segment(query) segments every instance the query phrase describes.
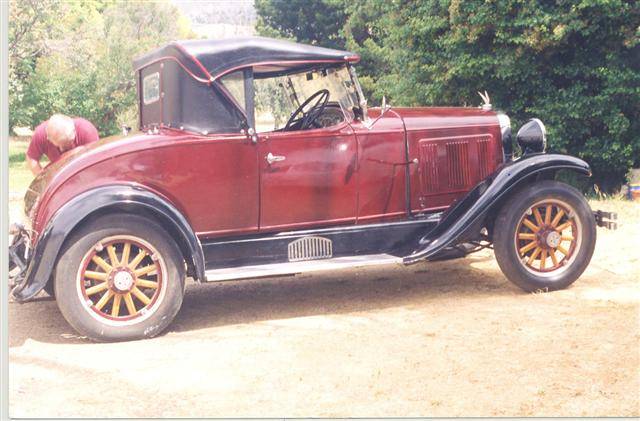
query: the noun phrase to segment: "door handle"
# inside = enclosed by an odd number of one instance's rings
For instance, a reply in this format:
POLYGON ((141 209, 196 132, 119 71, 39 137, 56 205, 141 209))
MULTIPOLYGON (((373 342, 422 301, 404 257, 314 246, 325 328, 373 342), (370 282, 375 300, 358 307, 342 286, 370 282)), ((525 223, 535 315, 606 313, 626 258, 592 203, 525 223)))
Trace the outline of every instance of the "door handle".
POLYGON ((286 158, 285 156, 273 155, 270 151, 266 156, 265 158, 268 164, 270 165, 275 162, 280 162, 285 160, 286 158))

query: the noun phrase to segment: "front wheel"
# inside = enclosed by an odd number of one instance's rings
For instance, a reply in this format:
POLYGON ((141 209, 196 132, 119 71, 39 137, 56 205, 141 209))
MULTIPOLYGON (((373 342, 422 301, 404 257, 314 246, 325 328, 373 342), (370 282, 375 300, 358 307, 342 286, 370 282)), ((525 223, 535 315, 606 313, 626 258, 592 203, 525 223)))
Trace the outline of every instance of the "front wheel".
POLYGON ((54 288, 59 309, 67 321, 80 333, 94 340, 101 341, 129 340, 153 337, 166 328, 176 315, 182 303, 185 273, 182 255, 174 242, 162 227, 149 219, 134 215, 110 215, 95 220, 84 226, 68 240, 56 266, 54 288))
POLYGON ((595 219, 588 204, 580 192, 571 186, 555 181, 542 181, 524 189, 511 198, 501 209, 495 222, 494 245, 496 259, 501 269, 510 281, 526 291, 548 291, 561 289, 570 285, 583 273, 590 261, 595 247, 596 233, 595 219))

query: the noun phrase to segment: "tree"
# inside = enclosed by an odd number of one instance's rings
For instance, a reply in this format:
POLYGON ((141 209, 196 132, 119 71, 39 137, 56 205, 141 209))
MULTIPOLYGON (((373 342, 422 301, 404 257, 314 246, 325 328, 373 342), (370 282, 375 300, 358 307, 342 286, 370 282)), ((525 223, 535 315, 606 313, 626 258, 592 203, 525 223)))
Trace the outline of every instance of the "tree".
POLYGON ((48 0, 46 4, 29 0, 21 3, 11 2, 10 47, 12 65, 9 78, 14 87, 10 92, 10 111, 11 125, 27 125, 33 127, 56 112, 85 117, 94 123, 103 137, 117 133, 121 124, 135 126, 137 114, 135 75, 131 59, 164 43, 180 38, 194 37, 187 22, 173 5, 168 3, 118 2, 105 0, 98 2, 67 2, 48 0), (24 30, 33 26, 37 31, 24 30))
POLYGON ((346 17, 342 0, 256 0, 255 7, 258 14, 257 29, 260 34, 268 36, 278 36, 309 44, 315 44, 330 48, 343 48, 345 41, 341 31, 346 17))
MULTIPOLYGON (((361 54, 363 61, 360 71, 364 87, 377 99, 385 95, 396 105, 473 105, 478 103, 477 90, 488 90, 494 105, 508 113, 516 127, 532 116, 541 118, 547 126, 551 150, 576 155, 588 161, 594 170, 594 182, 606 191, 620 185, 630 166, 640 166, 640 19, 639 3, 619 0, 590 0, 547 2, 512 0, 493 1, 475 0, 399 0, 384 2, 372 2, 365 0, 344 0, 341 7, 344 16, 341 34, 347 47, 361 54)), ((279 12, 266 19, 262 14, 281 5, 275 1, 261 0, 272 5, 258 10, 259 17, 276 33, 298 36, 295 32, 281 32, 296 25, 290 21, 281 22, 279 12)), ((289 18, 296 14, 291 10, 286 13, 289 18)))
POLYGON ((47 40, 59 35, 59 31, 55 24, 60 18, 59 2, 55 0, 25 0, 19 3, 15 2, 9 2, 9 35, 8 39, 9 57, 9 78, 8 83, 11 112, 10 117, 10 127, 16 124, 23 124, 28 119, 29 111, 19 106, 23 98, 25 87, 30 77, 34 74, 37 60, 48 52, 47 40))

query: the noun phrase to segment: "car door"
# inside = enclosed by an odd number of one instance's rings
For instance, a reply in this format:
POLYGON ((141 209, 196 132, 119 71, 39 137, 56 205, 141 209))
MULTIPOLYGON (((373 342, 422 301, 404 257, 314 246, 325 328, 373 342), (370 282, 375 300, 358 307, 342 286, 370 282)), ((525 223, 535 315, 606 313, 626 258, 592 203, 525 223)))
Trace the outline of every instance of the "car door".
POLYGON ((319 129, 263 133, 258 136, 258 156, 260 168, 260 230, 285 229, 355 223, 357 209, 357 145, 353 129, 345 122, 335 126, 319 129))

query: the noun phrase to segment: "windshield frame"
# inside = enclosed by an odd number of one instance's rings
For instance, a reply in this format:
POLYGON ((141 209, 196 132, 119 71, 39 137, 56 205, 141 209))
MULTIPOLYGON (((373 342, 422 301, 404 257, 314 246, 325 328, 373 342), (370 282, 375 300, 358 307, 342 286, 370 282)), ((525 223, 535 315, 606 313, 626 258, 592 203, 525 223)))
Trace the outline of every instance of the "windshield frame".
POLYGON ((363 95, 355 70, 351 64, 346 62, 338 63, 309 63, 309 66, 302 69, 298 67, 287 71, 265 74, 261 78, 256 70, 261 64, 255 64, 243 69, 235 69, 242 71, 245 79, 244 90, 245 98, 241 101, 237 99, 231 91, 224 86, 224 81, 220 79, 216 80, 220 86, 230 98, 233 105, 241 109, 247 120, 248 127, 256 130, 256 111, 257 106, 255 81, 265 79, 286 78, 286 83, 280 83, 278 88, 284 90, 284 96, 291 105, 301 104, 309 95, 302 95, 302 89, 292 79, 293 75, 301 80, 309 74, 321 74, 319 81, 326 80, 325 77, 330 77, 334 75, 341 77, 340 81, 332 83, 331 87, 336 91, 341 93, 335 101, 339 106, 347 123, 351 123, 356 120, 366 121, 367 117, 366 100, 363 95), (247 107, 241 106, 243 102, 247 107))

